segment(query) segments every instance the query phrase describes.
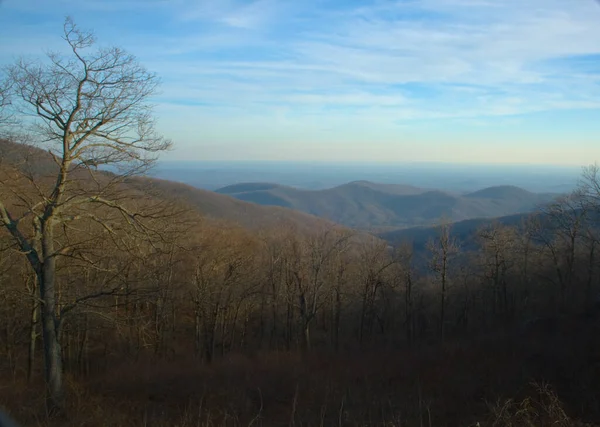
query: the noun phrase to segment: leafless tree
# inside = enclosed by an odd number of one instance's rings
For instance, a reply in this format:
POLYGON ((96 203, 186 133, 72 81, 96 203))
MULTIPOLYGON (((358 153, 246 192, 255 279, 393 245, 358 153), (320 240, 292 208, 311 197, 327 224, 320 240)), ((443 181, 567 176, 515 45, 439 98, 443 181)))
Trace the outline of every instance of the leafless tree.
POLYGON ((311 345, 311 325, 325 303, 329 290, 325 282, 327 268, 339 253, 344 251, 348 246, 353 233, 348 231, 332 227, 319 230, 305 236, 295 236, 289 241, 286 250, 286 272, 288 288, 288 303, 297 308, 300 324, 302 349, 309 352, 311 345))
POLYGON ((68 227, 80 220, 97 222, 110 235, 113 231, 96 212, 104 210, 114 210, 130 225, 139 229, 143 215, 129 209, 122 199, 112 197, 112 190, 126 177, 144 170, 152 164, 158 153, 170 147, 170 142, 155 132, 152 110, 147 100, 155 91, 159 82, 156 76, 138 63, 135 57, 116 47, 94 49, 95 39, 92 33, 80 30, 71 19, 67 18, 64 25, 64 39, 71 49, 67 58, 51 52, 46 62, 30 62, 20 60, 8 69, 7 81, 13 95, 11 109, 17 117, 28 117, 32 125, 30 132, 36 143, 46 147, 55 165, 53 178, 47 186, 35 184, 40 196, 36 203, 28 203, 26 208, 16 210, 0 199, 0 222, 8 231, 27 258, 37 277, 41 305, 41 318, 47 388, 49 406, 54 409, 63 409, 64 399, 60 336, 61 320, 57 311, 56 288, 57 259, 64 256, 73 256, 73 245, 66 243, 57 246, 56 233, 59 227, 68 227), (98 173, 92 165, 111 165, 113 174, 98 173), (95 185, 87 185, 80 179, 82 172, 90 176, 95 185), (24 219, 32 219, 34 232, 28 233, 24 219))
POLYGON ((287 233, 289 230, 281 229, 277 229, 269 233, 263 233, 261 236, 264 274, 263 282, 263 290, 261 294, 260 338, 261 344, 263 338, 266 333, 265 326, 269 325, 269 348, 275 347, 277 339, 281 329, 280 322, 280 308, 285 291, 283 281, 284 272, 283 269, 284 261, 283 251, 285 247, 287 233), (269 310, 268 314, 264 313, 269 310))
POLYGON ((584 202, 590 207, 595 207, 597 210, 600 205, 600 167, 597 163, 584 168, 578 186, 577 193, 584 202))
POLYGON ((372 238, 365 242, 360 249, 360 271, 358 275, 361 286, 361 298, 362 302, 359 329, 359 342, 362 345, 367 337, 371 337, 375 323, 378 317, 377 308, 376 303, 381 289, 384 285, 384 273, 395 263, 395 259, 391 255, 387 243, 376 238, 372 238))
POLYGON ((193 269, 190 293, 195 322, 194 340, 196 353, 208 363, 212 362, 220 345, 221 357, 225 352, 225 348, 234 346, 236 329, 243 306, 251 296, 259 293, 254 285, 251 272, 252 266, 256 264, 255 252, 253 248, 253 240, 248 238, 244 232, 235 228, 230 229, 210 230, 194 250, 195 258, 192 262, 193 269))
POLYGON ((331 323, 331 340, 334 350, 338 351, 340 347, 340 334, 342 327, 342 312, 351 293, 349 289, 350 271, 350 265, 353 260, 347 246, 341 246, 336 249, 336 252, 332 258, 331 267, 329 270, 329 275, 328 280, 331 284, 331 323))
POLYGON ((545 277, 552 283, 557 285, 559 293, 558 307, 561 311, 566 309, 573 298, 576 290, 573 286, 575 282, 577 270, 576 265, 578 249, 581 241, 585 235, 585 227, 587 212, 586 204, 580 194, 576 193, 561 197, 542 209, 543 215, 538 215, 531 223, 530 231, 540 250, 547 254, 543 259, 551 262, 551 267, 555 274, 545 277))
POLYGON ((404 321, 406 334, 406 339, 409 344, 413 344, 415 337, 415 285, 414 287, 415 273, 413 263, 414 252, 412 244, 408 243, 403 243, 396 251, 394 256, 396 260, 397 269, 404 287, 404 303, 405 317, 404 321))
POLYGON ((9 122, 11 117, 9 109, 11 103, 10 90, 11 88, 9 84, 10 83, 8 79, 0 79, 0 136, 4 136, 2 134, 6 132, 4 128, 9 122))
POLYGON ((439 228, 439 236, 435 239, 429 240, 427 247, 431 255, 430 268, 436 275, 440 286, 440 303, 439 318, 440 316, 439 330, 440 336, 443 341, 445 334, 446 312, 446 301, 450 277, 450 268, 453 260, 459 251, 459 246, 455 239, 451 235, 451 226, 449 222, 443 221, 439 228))
POLYGON ((508 274, 513 266, 514 262, 511 255, 515 252, 515 243, 516 239, 515 232, 512 228, 504 227, 498 223, 494 222, 481 228, 477 233, 481 246, 481 259, 485 281, 491 284, 491 292, 492 316, 503 316, 504 320, 508 320, 511 308, 509 291, 508 286, 508 274))

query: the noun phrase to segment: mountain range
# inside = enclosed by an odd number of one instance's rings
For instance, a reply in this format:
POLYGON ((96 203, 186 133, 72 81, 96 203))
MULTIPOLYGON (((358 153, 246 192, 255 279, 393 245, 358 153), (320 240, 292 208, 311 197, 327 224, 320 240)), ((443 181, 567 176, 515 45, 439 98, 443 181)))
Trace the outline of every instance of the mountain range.
POLYGON ((381 231, 435 224, 441 217, 453 222, 476 218, 493 218, 532 211, 555 198, 558 194, 546 193, 533 193, 514 186, 502 186, 490 187, 473 192, 463 194, 403 185, 379 184, 367 181, 355 181, 339 186, 322 190, 309 190, 269 183, 244 183, 227 186, 216 190, 216 193, 233 197, 240 200, 257 204, 289 208, 329 220, 350 227, 375 231, 381 231))
MULTIPOLYGON (((330 221, 312 215, 286 208, 270 206, 263 206, 253 203, 246 202, 210 191, 199 189, 182 183, 143 176, 132 176, 123 182, 126 191, 138 194, 142 194, 162 200, 168 200, 185 206, 190 210, 197 211, 209 220, 223 221, 253 230, 282 227, 293 227, 301 231, 323 227, 329 227, 333 225, 330 221)), ((30 176, 38 180, 46 180, 57 173, 57 166, 48 152, 36 147, 0 139, 0 178, 6 176, 30 176)), ((88 174, 76 171, 74 176, 85 186, 95 185, 88 174)), ((97 171, 95 179, 110 179, 111 173, 106 171, 97 171)), ((11 194, 4 186, 11 178, 7 178, 5 182, 0 181, 0 195, 11 194)), ((11 183, 16 186, 16 180, 11 183)))
MULTIPOLYGON (((558 194, 534 193, 512 186, 496 186, 462 194, 398 184, 380 184, 367 181, 355 181, 325 190, 310 190, 270 183, 246 183, 231 185, 215 191, 204 190, 182 183, 144 176, 130 178, 125 182, 132 190, 163 199, 169 199, 186 205, 209 219, 230 222, 249 229, 286 228, 294 227, 300 231, 332 226, 336 224, 374 233, 379 237, 392 243, 408 240, 414 241, 417 246, 436 233, 433 227, 442 218, 455 223, 454 230, 460 234, 469 234, 478 226, 500 216, 510 222, 523 216, 555 198, 558 194)), ((53 175, 56 165, 47 152, 33 147, 0 140, 0 170, 6 173, 15 168, 42 176, 53 175)))
POLYGON ((159 198, 170 198, 179 202, 183 202, 209 219, 226 221, 253 230, 278 227, 294 227, 300 231, 312 229, 316 227, 325 227, 334 225, 331 221, 288 208, 276 206, 263 206, 259 204, 244 201, 231 197, 177 182, 146 177, 136 177, 127 181, 128 185, 149 192, 159 198))

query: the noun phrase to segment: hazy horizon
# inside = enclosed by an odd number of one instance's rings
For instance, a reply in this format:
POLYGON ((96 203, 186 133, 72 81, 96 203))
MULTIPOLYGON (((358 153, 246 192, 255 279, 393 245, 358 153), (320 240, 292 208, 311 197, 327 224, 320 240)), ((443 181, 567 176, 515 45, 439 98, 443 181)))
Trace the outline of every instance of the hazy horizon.
POLYGON ((581 167, 573 167, 538 165, 533 166, 513 165, 470 165, 446 163, 442 164, 411 162, 384 163, 318 162, 282 161, 242 161, 238 162, 218 161, 159 161, 149 175, 181 182, 205 189, 214 190, 229 185, 248 182, 267 182, 307 189, 324 189, 354 181, 368 181, 385 184, 399 184, 460 192, 475 191, 483 188, 501 185, 514 185, 533 192, 567 192, 575 188, 582 172, 581 167))
POLYGON ((359 166, 372 166, 385 165, 390 166, 405 165, 410 166, 453 167, 461 168, 472 167, 489 167, 502 169, 511 168, 529 168, 538 170, 543 169, 576 171, 581 172, 584 168, 594 164, 594 162, 578 165, 565 165, 565 164, 514 162, 514 163, 458 162, 424 161, 405 161, 391 160, 371 161, 349 160, 298 160, 294 159, 284 160, 257 159, 249 160, 204 159, 191 160, 187 159, 158 158, 156 165, 196 165, 200 164, 213 165, 254 165, 263 164, 270 165, 283 164, 306 165, 336 165, 359 166))
POLYGON ((164 155, 164 160, 220 160, 422 161, 503 164, 514 163, 580 165, 600 160, 600 148, 596 136, 600 134, 600 43, 600 5, 595 1, 532 0, 528 1, 449 0, 381 1, 348 2, 339 0, 293 2, 285 0, 175 0, 87 0, 81 1, 3 0, 0 7, 0 65, 12 64, 16 57, 39 58, 48 50, 66 53, 66 45, 61 38, 64 17, 69 14, 81 28, 94 30, 100 46, 117 45, 132 53, 164 82, 159 93, 153 97, 159 130, 175 142, 175 150, 164 155))

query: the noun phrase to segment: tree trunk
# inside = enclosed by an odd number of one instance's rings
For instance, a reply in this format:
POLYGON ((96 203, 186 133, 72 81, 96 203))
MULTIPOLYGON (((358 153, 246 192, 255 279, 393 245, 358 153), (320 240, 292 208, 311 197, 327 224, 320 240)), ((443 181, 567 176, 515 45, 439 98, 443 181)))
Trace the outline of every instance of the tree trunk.
POLYGON ((595 246, 596 242, 592 240, 588 260, 587 277, 587 281, 585 293, 585 309, 589 309, 593 307, 595 300, 592 296, 592 286, 594 273, 595 255, 595 246))
POLYGON ((334 348, 337 353, 339 350, 340 325, 341 315, 341 295, 339 289, 335 289, 335 302, 334 325, 333 332, 334 344, 334 348))
POLYGON ((358 335, 359 344, 362 349, 364 338, 364 330, 366 321, 368 300, 367 289, 364 289, 363 294, 361 311, 358 335))
POLYGON ((52 225, 46 222, 42 237, 42 250, 44 255, 39 280, 40 297, 42 301, 41 310, 41 318, 44 355, 45 377, 48 396, 47 401, 48 408, 52 414, 57 411, 62 412, 64 408, 64 397, 63 374, 61 348, 58 331, 59 320, 55 309, 56 305, 55 282, 56 264, 54 255, 54 247, 52 225))
POLYGON ((209 325, 205 320, 205 329, 204 338, 205 352, 204 354, 206 363, 210 364, 213 362, 215 350, 216 339, 216 335, 218 324, 219 303, 217 304, 211 314, 211 317, 209 325))
MULTIPOLYGON (((222 319, 220 335, 221 335, 220 354, 221 358, 223 358, 225 354, 226 348, 227 323, 229 314, 228 306, 229 308, 229 303, 226 303, 222 311, 222 319)), ((261 335, 260 340, 260 344, 262 347, 262 332, 261 335)), ((262 319, 262 312, 261 317, 262 319)))
POLYGON ((286 350, 290 352, 293 336, 293 309, 292 305, 289 303, 287 304, 286 323, 286 338, 285 336, 286 342, 285 340, 286 346, 286 350))
POLYGON ((446 256, 444 253, 442 266, 441 285, 442 285, 440 303, 440 326, 439 324, 440 332, 440 337, 443 342, 445 338, 445 305, 447 282, 447 263, 446 256))
POLYGON ((241 308, 242 303, 240 301, 236 306, 233 317, 232 321, 231 330, 231 335, 229 347, 229 352, 234 351, 235 347, 236 348, 235 344, 236 337, 237 339, 239 313, 241 308))
POLYGON ((311 315, 307 311, 308 309, 305 296, 302 293, 299 297, 299 308, 300 320, 302 327, 302 338, 301 336, 302 350, 306 352, 310 351, 310 329, 311 315))
POLYGON ((302 350, 307 353, 310 352, 311 348, 310 333, 310 321, 305 321, 303 327, 302 344, 302 350))
POLYGON ((32 381, 35 363, 35 353, 38 334, 37 329, 38 316, 39 304, 36 297, 37 288, 34 280, 32 291, 32 302, 30 322, 29 340, 28 353, 28 366, 27 377, 28 383, 32 381))
POLYGON ((413 305, 413 300, 412 289, 413 291, 412 275, 409 270, 406 275, 405 305, 405 315, 406 337, 408 344, 411 345, 413 344, 414 332, 413 305))
POLYGON ((201 353, 202 345, 201 319, 200 312, 200 308, 195 307, 195 332, 194 336, 195 352, 197 357, 200 357, 201 353))
POLYGON ((78 366, 80 374, 85 376, 89 375, 88 341, 89 321, 89 316, 86 314, 85 316, 83 334, 81 338, 79 343, 78 356, 78 366))
POLYGON ((267 315, 265 315, 267 302, 266 301, 266 293, 263 292, 261 295, 260 314, 259 329, 258 348, 263 349, 266 333, 265 331, 267 323, 266 319, 267 315))
POLYGON ((278 326, 278 315, 277 310, 278 308, 274 297, 272 295, 271 312, 271 327, 270 336, 269 349, 271 350, 279 348, 278 326))

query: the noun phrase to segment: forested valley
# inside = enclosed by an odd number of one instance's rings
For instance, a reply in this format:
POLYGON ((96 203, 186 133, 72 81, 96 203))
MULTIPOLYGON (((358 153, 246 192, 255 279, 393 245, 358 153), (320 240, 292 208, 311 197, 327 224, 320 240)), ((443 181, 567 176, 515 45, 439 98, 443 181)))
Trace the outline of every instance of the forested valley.
POLYGON ((186 187, 145 177, 144 172, 171 143, 156 133, 145 100, 155 89, 155 77, 120 49, 92 51, 94 38, 67 19, 64 34, 72 53, 67 60, 50 54, 50 66, 19 62, 8 70, 0 98, 5 139, 0 142, 0 406, 22 426, 547 426, 600 425, 600 228, 600 170, 594 165, 584 169, 578 190, 547 204, 511 227, 490 219, 471 235, 456 234, 451 223, 441 218, 436 235, 423 247, 413 247, 411 240, 393 242, 312 217, 270 210, 277 218, 253 226, 208 217, 184 195, 186 187), (37 118, 32 129, 19 119, 24 111, 37 118))

